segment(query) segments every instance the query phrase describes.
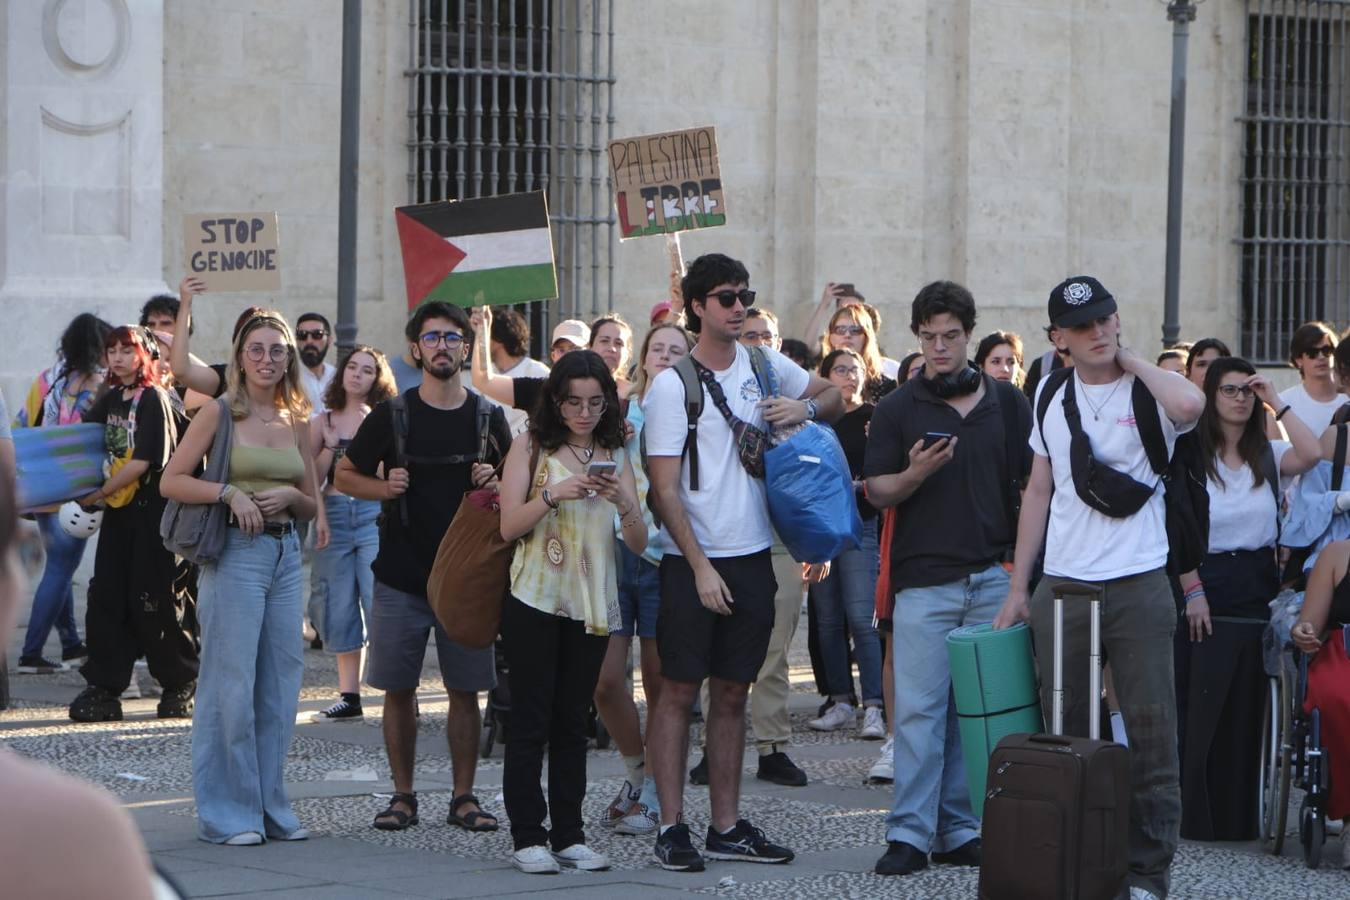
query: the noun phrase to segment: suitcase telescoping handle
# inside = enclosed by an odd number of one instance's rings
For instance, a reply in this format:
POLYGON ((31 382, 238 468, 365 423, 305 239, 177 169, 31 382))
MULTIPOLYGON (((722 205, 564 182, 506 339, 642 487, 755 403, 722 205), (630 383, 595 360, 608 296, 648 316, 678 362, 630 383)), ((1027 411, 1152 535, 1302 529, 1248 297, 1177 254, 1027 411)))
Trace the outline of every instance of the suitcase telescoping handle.
POLYGON ((1063 733, 1064 701, 1064 617, 1063 610, 1064 598, 1072 597, 1088 601, 1090 609, 1089 662, 1089 738, 1099 741, 1101 732, 1100 711, 1101 681, 1101 586, 1077 582, 1067 581, 1053 585, 1053 645, 1052 734, 1059 735, 1063 733))

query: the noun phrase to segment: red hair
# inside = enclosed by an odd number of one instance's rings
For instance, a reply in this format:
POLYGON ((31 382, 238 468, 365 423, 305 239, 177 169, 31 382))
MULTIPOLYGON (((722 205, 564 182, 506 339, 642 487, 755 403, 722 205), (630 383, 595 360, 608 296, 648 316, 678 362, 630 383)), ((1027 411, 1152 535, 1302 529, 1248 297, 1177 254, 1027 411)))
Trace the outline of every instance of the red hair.
POLYGON ((147 342, 146 331, 139 326, 123 325, 112 329, 105 338, 104 351, 114 346, 132 347, 136 358, 136 372, 131 386, 140 388, 154 385, 154 363, 151 350, 147 342))

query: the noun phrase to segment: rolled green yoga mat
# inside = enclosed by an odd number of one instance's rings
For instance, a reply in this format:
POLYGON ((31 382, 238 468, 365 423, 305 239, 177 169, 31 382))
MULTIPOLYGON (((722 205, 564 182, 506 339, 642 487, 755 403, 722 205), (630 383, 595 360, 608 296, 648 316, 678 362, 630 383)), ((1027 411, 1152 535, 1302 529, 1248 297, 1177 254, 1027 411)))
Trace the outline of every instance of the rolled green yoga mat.
POLYGON ((1001 738, 1014 733, 1033 733, 1043 731, 1043 722, 1038 698, 1030 629, 1024 622, 997 632, 988 624, 963 627, 951 632, 946 638, 953 689, 972 807, 976 815, 982 815, 988 759, 1001 738))

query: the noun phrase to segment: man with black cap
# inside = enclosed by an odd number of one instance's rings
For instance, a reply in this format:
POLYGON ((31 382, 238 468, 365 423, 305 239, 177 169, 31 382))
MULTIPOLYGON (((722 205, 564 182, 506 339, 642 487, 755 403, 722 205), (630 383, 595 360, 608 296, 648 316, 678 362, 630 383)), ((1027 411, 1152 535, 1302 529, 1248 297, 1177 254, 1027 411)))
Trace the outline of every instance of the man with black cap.
POLYGON ((974 866, 981 864, 980 823, 971 806, 954 706, 945 637, 957 627, 990 623, 1006 595, 1009 577, 1002 565, 1016 537, 1016 501, 1030 461, 1026 446, 1032 418, 1026 398, 1010 383, 997 381, 969 365, 967 354, 976 319, 975 301, 968 289, 947 280, 924 286, 912 303, 911 329, 920 342, 925 360, 924 370, 880 401, 871 420, 863 470, 869 499, 877 508, 898 507, 890 555, 891 585, 896 590, 892 645, 895 686, 893 807, 886 820, 887 851, 876 864, 877 875, 907 875, 935 863, 974 866))
MULTIPOLYGON (((1120 323, 1116 301, 1096 278, 1078 275, 1059 284, 1049 295, 1048 310, 1057 349, 1070 355, 1074 367, 1055 371, 1039 388, 1030 443, 1035 454, 1030 480, 1023 498, 1009 595, 994 623, 997 629, 1030 618, 1037 647, 1051 648, 1054 584, 1067 579, 1102 587, 1102 640, 1130 740, 1129 887, 1133 900, 1166 897, 1181 815, 1172 643, 1177 616, 1165 566, 1169 554, 1164 493, 1148 459, 1137 422, 1136 400, 1155 403, 1169 458, 1178 435, 1191 430, 1206 404, 1202 390, 1120 345, 1120 323), (1026 587, 1045 534, 1044 576, 1029 603, 1026 587)), ((1064 669, 1072 674, 1087 668, 1088 606, 1066 604, 1064 669)), ((1089 703, 1082 679, 1066 678, 1063 722, 1068 733, 1086 735, 1089 703)), ((1039 657, 1043 704, 1048 710, 1053 656, 1047 652, 1039 657)))

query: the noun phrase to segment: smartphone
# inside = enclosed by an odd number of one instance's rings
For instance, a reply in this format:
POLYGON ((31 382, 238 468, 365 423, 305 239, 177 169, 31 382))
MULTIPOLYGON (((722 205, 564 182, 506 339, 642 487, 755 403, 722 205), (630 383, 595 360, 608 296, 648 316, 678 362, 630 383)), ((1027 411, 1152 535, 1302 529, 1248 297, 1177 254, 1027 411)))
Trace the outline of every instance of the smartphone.
POLYGON ((923 449, 928 449, 937 443, 944 440, 949 440, 954 436, 950 433, 930 432, 926 432, 923 439, 923 449))
POLYGON ((598 475, 604 475, 615 476, 617 469, 617 463, 611 460, 609 461, 603 461, 591 462, 588 466, 586 472, 587 477, 594 477, 598 475))

